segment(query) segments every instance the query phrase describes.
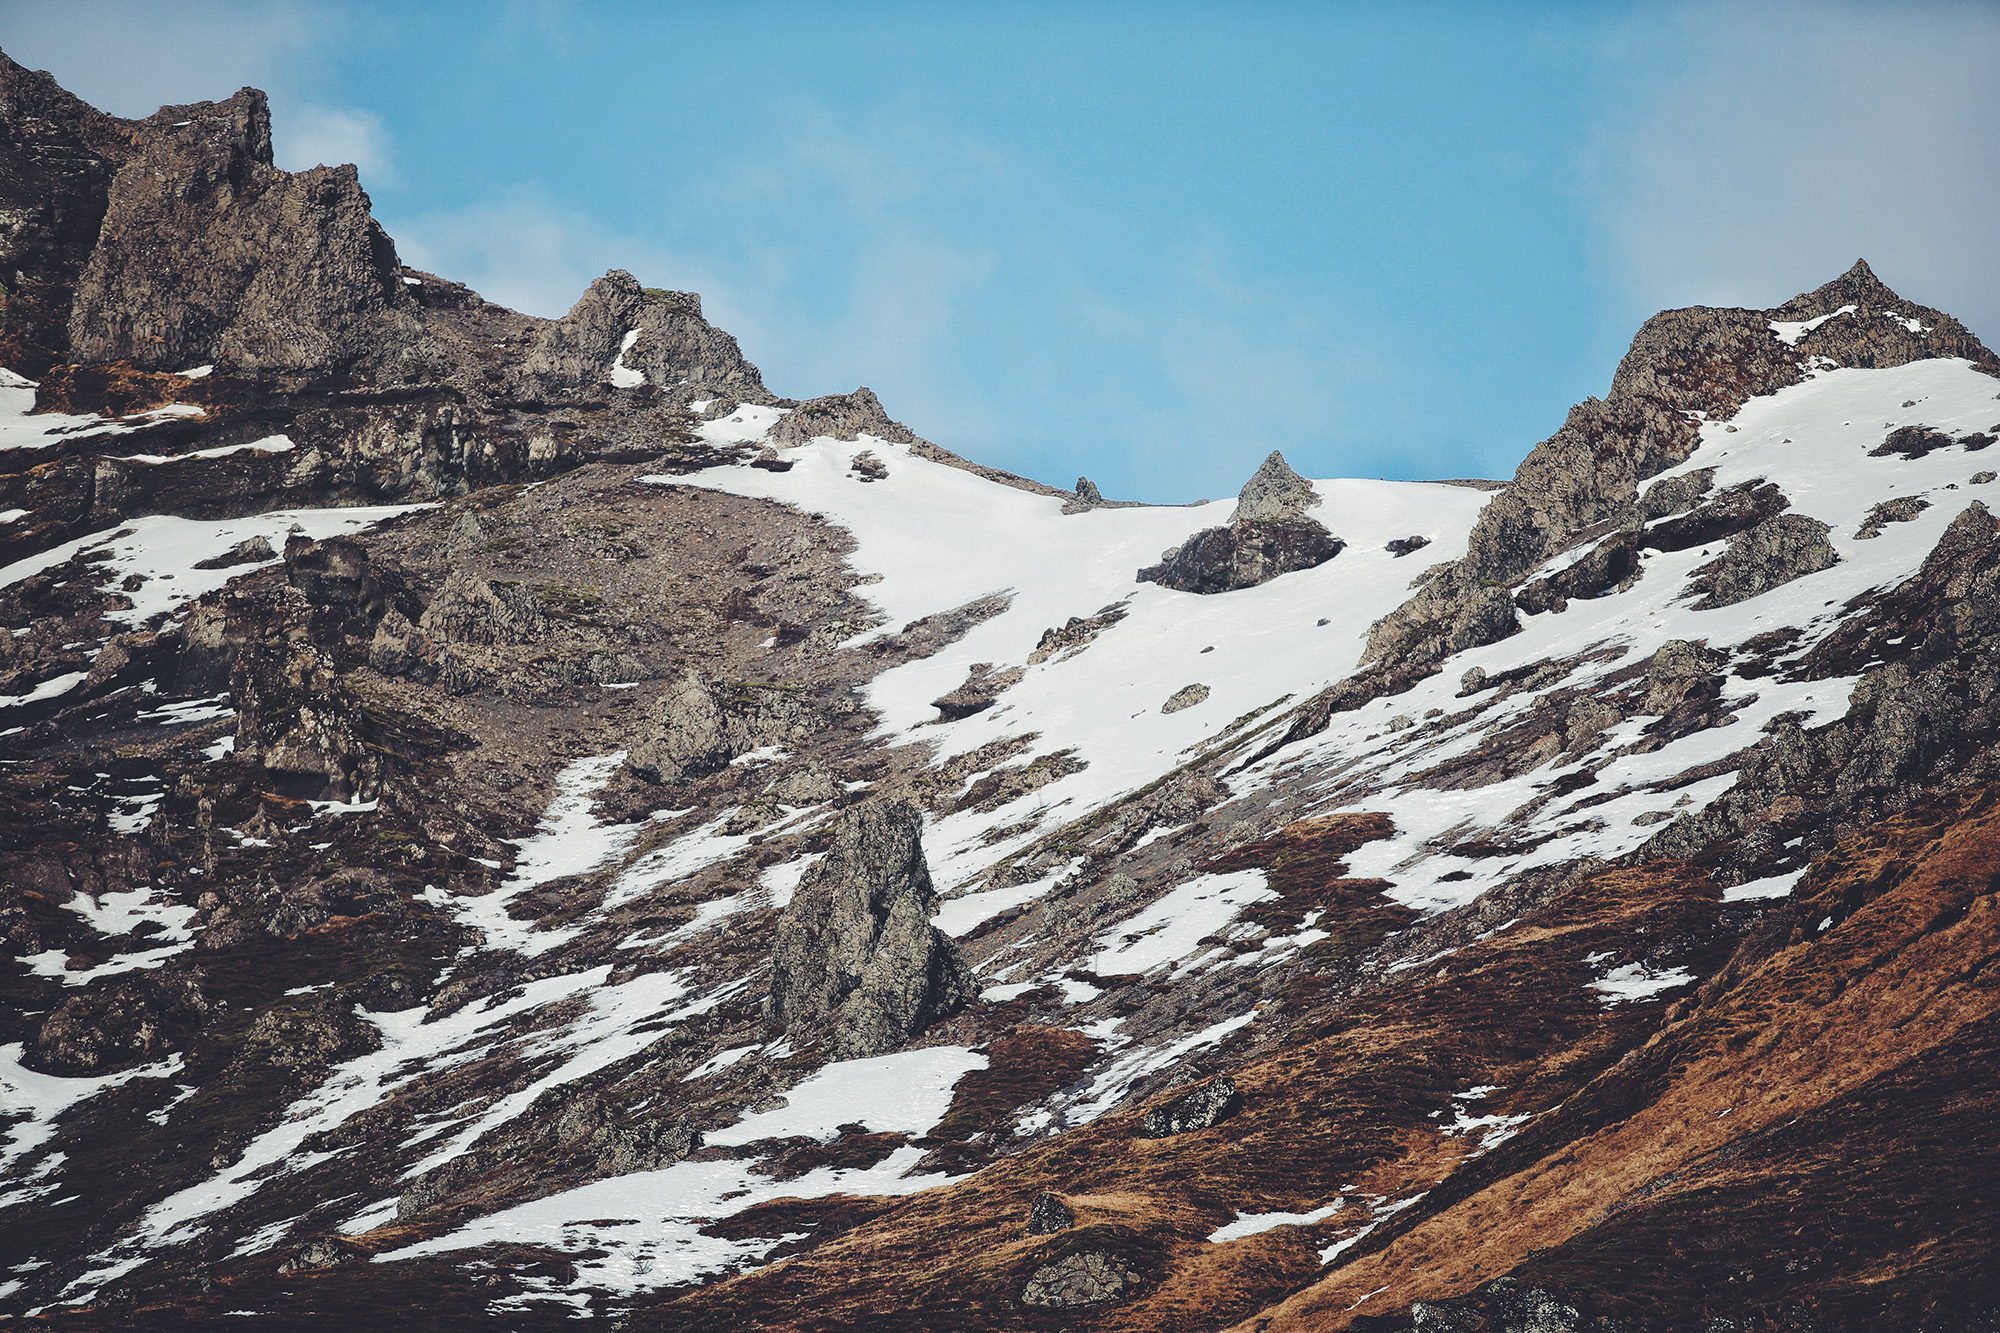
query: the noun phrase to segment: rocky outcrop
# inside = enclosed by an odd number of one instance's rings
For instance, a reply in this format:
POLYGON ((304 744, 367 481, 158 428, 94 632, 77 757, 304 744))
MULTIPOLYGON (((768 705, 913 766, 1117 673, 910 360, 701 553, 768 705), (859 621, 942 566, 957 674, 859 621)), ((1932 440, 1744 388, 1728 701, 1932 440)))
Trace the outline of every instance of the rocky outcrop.
POLYGON ((1147 1111, 1142 1122, 1142 1133, 1148 1138, 1160 1138, 1196 1132, 1209 1128, 1233 1115, 1243 1107, 1242 1099, 1233 1078, 1222 1076, 1147 1111))
MULTIPOLYGON (((1574 407, 1562 429, 1530 451, 1509 487, 1486 506, 1469 537, 1467 555, 1426 582, 1406 606, 1374 627, 1364 661, 1412 665, 1429 660, 1446 642, 1428 630, 1441 620, 1457 620, 1457 607, 1492 588, 1512 585, 1592 528, 1621 526, 1640 518, 1638 484, 1687 459, 1699 442, 1702 420, 1727 420, 1749 399, 1802 381, 1801 364, 1817 357, 1841 366, 1890 367, 1932 357, 1961 356, 1996 374, 2000 363, 1957 319, 1903 300, 1879 281, 1864 261, 1840 278, 1768 312, 1698 307, 1664 312, 1643 325, 1615 375, 1609 395, 1574 407), (1788 341, 1779 325, 1822 321, 1788 341)), ((1682 482, 1648 501, 1647 508, 1666 514, 1702 479, 1682 482)))
POLYGON ((1922 497, 1904 496, 1875 504, 1853 536, 1855 540, 1871 540, 1877 538, 1888 524, 1913 521, 1930 506, 1930 502, 1922 497))
POLYGON ((870 802, 843 812, 827 855, 804 879, 779 921, 774 952, 769 1021, 799 1045, 821 1040, 849 1059, 897 1049, 936 1020, 957 1011, 977 989, 952 940, 929 923, 938 905, 921 846, 922 814, 905 802, 870 802))
POLYGON ((1857 821, 1903 807, 1925 786, 1967 781, 1985 774, 1989 761, 1972 761, 2000 735, 1993 712, 2000 688, 1992 663, 2000 659, 2000 524, 1976 501, 1952 521, 1916 575, 1887 592, 1871 595, 1865 607, 1786 670, 1791 679, 1820 680, 1859 674, 1844 717, 1808 730, 1792 715, 1776 719, 1745 755, 1737 783, 1698 814, 1682 815, 1646 845, 1652 855, 1691 856, 1735 838, 1748 838, 1744 855, 1754 858, 1796 836, 1811 855, 1857 821))
POLYGON ((994 671, 992 663, 978 663, 969 668, 966 681, 949 693, 931 702, 945 721, 961 719, 991 707, 1001 693, 1019 682, 1025 673, 1023 667, 994 671))
POLYGON ((1177 690, 1161 707, 1159 711, 1163 714, 1172 714, 1197 705, 1206 700, 1210 692, 1209 686, 1201 683, 1194 683, 1177 690))
POLYGON ((804 401, 778 420, 770 435, 772 443, 779 447, 796 447, 821 437, 853 442, 865 434, 890 443, 914 443, 918 437, 905 426, 888 418, 886 411, 872 390, 864 386, 849 394, 825 396, 804 401))
POLYGON ((1294 473, 1275 450, 1243 488, 1230 525, 1197 532, 1179 547, 1163 552, 1161 564, 1139 570, 1137 580, 1197 594, 1214 594, 1256 586, 1288 572, 1316 567, 1339 554, 1346 544, 1328 532, 1322 524, 1306 516, 1306 510, 1320 503, 1309 482, 1294 473))
POLYGON ((0 364, 35 379, 68 356, 68 315, 76 283, 98 238, 112 179, 131 154, 130 124, 99 112, 60 88, 47 73, 30 71, 0 54, 0 287, 0 364))
POLYGON ((1309 482, 1290 468, 1279 451, 1272 451, 1241 490, 1231 524, 1295 522, 1306 517, 1306 511, 1322 503, 1309 482))
POLYGON ((1783 513, 1731 537, 1722 557, 1696 570, 1688 585, 1702 596, 1695 609, 1713 609, 1745 601, 1805 575, 1831 567, 1840 559, 1827 537, 1828 525, 1802 515, 1783 513))
POLYGON ((1077 1224, 1075 1214, 1058 1194, 1045 1192, 1036 1197, 1031 1205, 1026 1234, 1031 1236, 1053 1234, 1073 1227, 1077 1224))
POLYGON ((420 378, 427 370, 424 329, 403 286, 393 244, 374 220, 353 166, 319 167, 294 175, 272 166, 268 110, 263 93, 247 88, 226 101, 164 108, 133 128, 134 155, 112 181, 99 240, 78 281, 68 324, 72 357, 83 362, 128 361, 147 369, 173 370, 215 362, 249 373, 309 375, 363 371, 388 379, 420 378))
POLYGON ((764 682, 710 682, 691 672, 652 705, 639 739, 631 747, 627 766, 647 781, 665 784, 695 779, 720 771, 734 759, 764 745, 787 745, 811 733, 823 718, 798 688, 764 682))
POLYGON ((44 1073, 75 1077, 107 1074, 162 1059, 206 1016, 209 1006, 194 978, 185 974, 161 972, 71 996, 39 1024, 27 1063, 44 1073))
POLYGON ((734 338, 706 321, 696 294, 641 287, 631 273, 615 269, 593 283, 567 315, 547 326, 523 362, 523 377, 530 392, 561 392, 589 388, 655 386, 683 401, 704 397, 729 404, 774 402, 756 367, 746 360, 734 338))
POLYGON ((1021 1296, 1022 1303, 1032 1306, 1056 1308, 1074 1308, 1098 1304, 1119 1298, 1139 1281, 1138 1276, 1111 1254, 1101 1250, 1089 1250, 1070 1255, 1035 1270, 1024 1286, 1021 1296))

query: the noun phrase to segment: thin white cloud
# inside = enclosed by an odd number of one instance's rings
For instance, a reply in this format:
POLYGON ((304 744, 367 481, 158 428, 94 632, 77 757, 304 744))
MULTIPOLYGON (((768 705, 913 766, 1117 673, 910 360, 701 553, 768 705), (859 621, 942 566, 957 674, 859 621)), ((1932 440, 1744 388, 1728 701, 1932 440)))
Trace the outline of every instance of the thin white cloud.
POLYGON ((1993 170, 2000 114, 2000 9, 1963 5, 1696 5, 1679 9, 1669 28, 1633 33, 1611 63, 1614 79, 1639 92, 1593 154, 1589 183, 1605 242, 1601 260, 1627 311, 1699 303, 1766 307, 1834 277, 1860 256, 1903 295, 1958 315, 1990 341, 2000 338, 2000 250, 1991 243, 2000 206, 2000 174, 1993 170))
POLYGON ((385 186, 395 183, 390 137, 379 118, 368 112, 303 103, 279 109, 273 116, 273 155, 277 166, 297 172, 318 165, 356 164, 364 185, 385 186))
POLYGON ((287 72, 323 38, 334 18, 322 6, 290 0, 251 5, 214 0, 161 4, 154 0, 0 0, 0 44, 14 60, 30 68, 48 69, 65 88, 100 109, 127 118, 145 117, 164 105, 226 98, 245 85, 274 90, 286 81, 287 72))

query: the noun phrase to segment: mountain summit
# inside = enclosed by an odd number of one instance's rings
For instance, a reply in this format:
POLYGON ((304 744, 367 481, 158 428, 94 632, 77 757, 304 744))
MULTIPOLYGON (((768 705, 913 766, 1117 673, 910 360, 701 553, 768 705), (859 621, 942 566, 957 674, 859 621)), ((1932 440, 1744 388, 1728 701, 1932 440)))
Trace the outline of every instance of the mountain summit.
POLYGON ((261 93, 118 120, 0 57, 0 804, 1 1311, 42 1328, 554 1326, 587 1316, 647 1330, 1037 1329, 1839 1333, 1994 1326, 2000 1010, 2000 524, 1989 509, 2000 429, 2000 362, 1952 317, 1897 297, 1864 265, 1773 310, 1675 309, 1646 321, 1603 398, 1579 404, 1505 484, 1303 479, 1274 450, 1229 510, 1116 503, 969 463, 896 421, 870 389, 780 398, 692 295, 610 271, 556 321, 521 315, 399 261, 351 167, 278 171, 261 93))

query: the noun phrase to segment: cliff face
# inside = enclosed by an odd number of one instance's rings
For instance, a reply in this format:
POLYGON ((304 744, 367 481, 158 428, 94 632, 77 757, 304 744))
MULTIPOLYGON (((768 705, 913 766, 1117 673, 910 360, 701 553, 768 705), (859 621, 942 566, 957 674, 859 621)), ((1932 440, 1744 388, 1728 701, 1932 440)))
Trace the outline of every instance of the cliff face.
POLYGON ((168 107, 132 127, 133 156, 112 181, 96 246, 78 281, 69 321, 71 353, 81 363, 124 361, 155 371, 218 363, 244 374, 325 375, 359 370, 386 380, 422 377, 422 325, 403 285, 393 243, 375 222, 353 167, 319 167, 294 175, 272 166, 268 109, 262 94, 248 88, 225 102, 168 107))
POLYGON ((1112 504, 967 464, 894 421, 871 391, 781 400, 693 298, 610 272, 560 321, 529 318, 397 262, 349 168, 277 172, 260 94, 119 122, 0 64, 0 239, 12 276, 0 334, 0 1155, 0 1311, 50 1326, 543 1327, 587 1315, 652 1329, 1352 1329, 1367 1333, 1925 1333, 1996 1326, 2000 709, 1996 359, 1948 315, 1902 301, 1864 266, 1773 311, 1671 310, 1644 325, 1604 399, 1579 405, 1504 488, 1299 478, 1273 454, 1230 514, 1112 504))
POLYGON ((75 284, 95 244, 105 214, 110 186, 119 168, 131 158, 130 125, 99 112, 62 90, 48 74, 28 71, 0 53, 0 284, 6 288, 0 309, 0 361, 19 374, 38 377, 50 366, 67 359, 67 319, 75 284))

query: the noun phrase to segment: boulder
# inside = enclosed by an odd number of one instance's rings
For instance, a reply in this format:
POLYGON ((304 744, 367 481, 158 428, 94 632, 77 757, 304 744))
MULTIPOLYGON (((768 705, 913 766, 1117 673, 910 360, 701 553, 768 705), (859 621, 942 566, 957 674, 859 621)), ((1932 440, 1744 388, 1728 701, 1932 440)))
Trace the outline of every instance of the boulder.
POLYGON ((1138 1276, 1107 1251, 1091 1250, 1070 1255, 1035 1270, 1025 1285, 1021 1297, 1024 1304, 1043 1307, 1070 1308, 1092 1305, 1115 1299, 1139 1281, 1138 1276))
POLYGON ((1702 594, 1694 609, 1713 609, 1742 602, 1808 574, 1832 567, 1840 558, 1827 538, 1829 525, 1802 515, 1786 513, 1770 518, 1732 537, 1722 556, 1695 571, 1689 587, 1702 594))
POLYGON ((1210 689, 1206 684, 1194 683, 1183 687, 1175 692, 1161 707, 1159 711, 1163 714, 1172 714, 1197 705, 1206 700, 1210 693, 1210 689))
POLYGON ((627 764, 641 779, 662 784, 691 780, 723 770, 733 759, 766 745, 786 745, 805 737, 820 724, 819 713, 795 687, 753 682, 711 682, 692 671, 652 704, 638 740, 631 747, 627 764))
POLYGON ((896 1049, 933 1022, 958 1010, 977 990, 954 942, 929 923, 938 905, 921 846, 922 813, 906 801, 880 801, 855 806, 842 813, 828 854, 809 872, 779 919, 774 952, 769 1021, 799 1044, 825 1039, 841 1057, 856 1058, 896 1049))
POLYGON ((1076 1223, 1075 1214, 1058 1194, 1045 1192, 1036 1197, 1031 1205, 1027 1233, 1031 1236, 1052 1234, 1074 1227, 1076 1223))
POLYGON ((1346 545, 1317 521, 1306 516, 1306 510, 1321 503, 1310 483, 1291 470, 1275 450, 1242 489, 1229 526, 1198 531, 1179 547, 1162 553, 1161 563, 1139 570, 1137 580, 1188 592, 1213 594, 1256 586, 1288 572, 1315 567, 1335 557, 1346 545))
POLYGON ((1224 1075, 1147 1111, 1142 1122, 1143 1136, 1151 1138, 1161 1138, 1199 1131, 1211 1127, 1239 1111, 1243 1103, 1234 1080, 1224 1075))

